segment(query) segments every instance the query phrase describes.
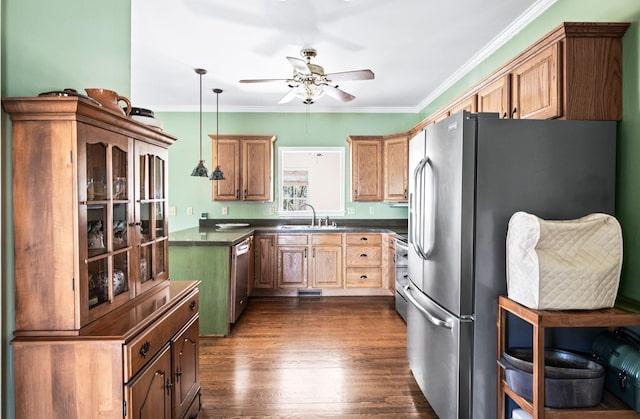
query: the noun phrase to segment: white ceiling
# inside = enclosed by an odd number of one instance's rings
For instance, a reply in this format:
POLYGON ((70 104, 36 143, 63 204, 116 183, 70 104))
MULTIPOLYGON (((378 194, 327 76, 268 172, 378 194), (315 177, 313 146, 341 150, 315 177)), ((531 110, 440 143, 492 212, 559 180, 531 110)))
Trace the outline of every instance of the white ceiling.
POLYGON ((357 98, 346 104, 324 95, 311 106, 313 111, 342 112, 418 112, 434 98, 557 0, 211 0, 133 0, 132 5, 132 76, 131 97, 133 105, 158 111, 197 111, 199 104, 199 77, 193 69, 204 68, 209 71, 203 78, 203 105, 205 111, 215 111, 215 95, 211 89, 221 87, 220 111, 259 112, 305 112, 307 107, 298 100, 282 105, 276 104, 289 90, 285 83, 240 84, 239 79, 268 78, 290 78, 293 70, 285 56, 300 57, 301 48, 315 48, 319 53, 312 62, 323 66, 327 73, 370 68, 375 74, 375 80, 341 82, 340 87, 357 98))

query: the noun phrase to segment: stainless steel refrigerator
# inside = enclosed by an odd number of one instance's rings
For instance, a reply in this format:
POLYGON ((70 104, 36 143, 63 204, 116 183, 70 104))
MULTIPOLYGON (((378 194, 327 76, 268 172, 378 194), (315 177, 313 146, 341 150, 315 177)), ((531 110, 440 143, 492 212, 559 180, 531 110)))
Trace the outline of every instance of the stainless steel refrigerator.
POLYGON ((614 213, 615 181, 616 123, 610 121, 523 120, 499 119, 497 114, 473 114, 462 111, 426 129, 410 141, 409 154, 409 240, 407 338, 409 363, 414 377, 439 418, 472 418, 483 419, 496 417, 497 332, 496 327, 497 295, 506 295, 505 245, 508 221, 514 212, 523 210, 547 219, 572 219, 594 212, 614 213))

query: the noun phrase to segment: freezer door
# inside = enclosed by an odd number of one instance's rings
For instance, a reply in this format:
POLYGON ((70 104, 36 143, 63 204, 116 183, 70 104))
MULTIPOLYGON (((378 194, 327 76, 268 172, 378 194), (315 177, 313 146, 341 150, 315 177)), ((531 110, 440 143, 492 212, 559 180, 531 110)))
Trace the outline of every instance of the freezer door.
POLYGON ((410 367, 416 381, 435 412, 440 419, 457 418, 471 418, 471 379, 472 369, 471 356, 473 325, 472 320, 462 320, 448 313, 410 284, 404 289, 407 300, 407 352, 410 367))

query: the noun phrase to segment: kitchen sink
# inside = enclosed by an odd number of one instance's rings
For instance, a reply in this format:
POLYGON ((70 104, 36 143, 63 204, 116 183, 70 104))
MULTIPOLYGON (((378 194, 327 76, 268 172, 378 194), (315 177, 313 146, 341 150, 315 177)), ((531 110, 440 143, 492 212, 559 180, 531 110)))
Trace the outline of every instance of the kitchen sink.
POLYGON ((328 230, 335 229, 338 227, 335 225, 323 226, 319 226, 313 225, 315 226, 307 225, 281 225, 277 228, 283 230, 328 230))

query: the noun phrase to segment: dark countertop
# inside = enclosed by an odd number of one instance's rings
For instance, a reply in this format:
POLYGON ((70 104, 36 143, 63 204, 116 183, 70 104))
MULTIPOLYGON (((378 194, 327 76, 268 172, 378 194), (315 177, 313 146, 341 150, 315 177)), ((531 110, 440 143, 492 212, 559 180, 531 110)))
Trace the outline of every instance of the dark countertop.
POLYGON ((288 224, 282 220, 278 220, 281 224, 277 225, 267 220, 259 220, 256 224, 256 220, 247 227, 227 229, 219 229, 209 220, 201 220, 200 226, 169 233, 170 246, 233 246, 251 235, 259 233, 278 233, 282 234, 291 233, 338 233, 361 232, 370 232, 394 234, 399 237, 406 236, 407 229, 406 220, 402 222, 391 223, 385 220, 368 220, 364 226, 361 220, 353 220, 349 225, 333 227, 322 227, 310 228, 304 225, 288 224), (288 227, 282 228, 282 224, 288 227))

